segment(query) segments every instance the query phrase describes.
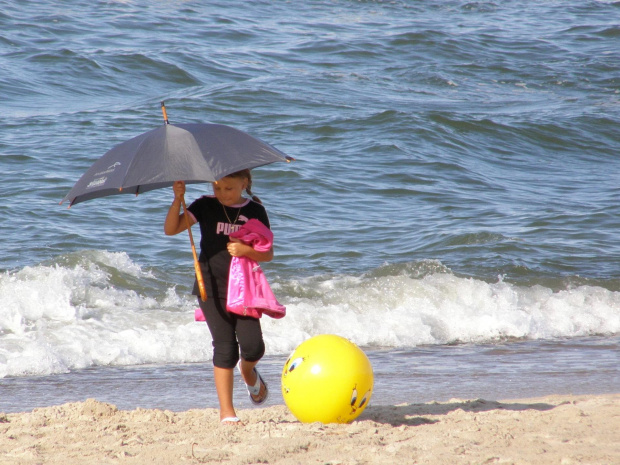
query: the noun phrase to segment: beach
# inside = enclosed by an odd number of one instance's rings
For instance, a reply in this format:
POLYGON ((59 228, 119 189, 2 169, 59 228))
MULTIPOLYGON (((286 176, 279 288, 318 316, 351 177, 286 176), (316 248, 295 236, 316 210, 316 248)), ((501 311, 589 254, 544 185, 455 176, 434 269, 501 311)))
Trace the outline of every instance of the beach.
POLYGON ((238 410, 243 426, 221 426, 217 409, 194 409, 181 412, 153 409, 119 410, 113 405, 90 399, 86 401, 36 409, 26 413, 0 414, 0 453, 3 465, 50 464, 169 464, 180 463, 281 464, 414 464, 610 464, 620 463, 620 394, 602 395, 566 395, 501 401, 452 399, 446 402, 406 403, 390 406, 369 406, 358 419, 349 424, 299 423, 284 405, 238 410))

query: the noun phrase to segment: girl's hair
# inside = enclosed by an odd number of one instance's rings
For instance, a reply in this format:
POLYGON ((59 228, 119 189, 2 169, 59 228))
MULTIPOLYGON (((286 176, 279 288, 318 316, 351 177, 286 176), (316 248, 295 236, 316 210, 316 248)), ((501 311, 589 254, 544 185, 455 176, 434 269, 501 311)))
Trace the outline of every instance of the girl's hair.
POLYGON ((246 191, 249 196, 256 202, 262 204, 262 201, 256 196, 252 192, 252 177, 250 169, 245 169, 230 174, 226 176, 226 177, 247 179, 247 184, 246 191))

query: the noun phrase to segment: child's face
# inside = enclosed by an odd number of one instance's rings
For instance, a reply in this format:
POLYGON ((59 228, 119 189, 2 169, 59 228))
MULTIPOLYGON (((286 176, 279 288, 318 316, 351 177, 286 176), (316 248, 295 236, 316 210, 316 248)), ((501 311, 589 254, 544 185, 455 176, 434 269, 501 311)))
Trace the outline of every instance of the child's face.
POLYGON ((243 200, 242 193, 247 186, 247 180, 243 178, 225 177, 213 183, 213 190, 215 195, 219 202, 226 206, 230 206, 241 203, 243 200))

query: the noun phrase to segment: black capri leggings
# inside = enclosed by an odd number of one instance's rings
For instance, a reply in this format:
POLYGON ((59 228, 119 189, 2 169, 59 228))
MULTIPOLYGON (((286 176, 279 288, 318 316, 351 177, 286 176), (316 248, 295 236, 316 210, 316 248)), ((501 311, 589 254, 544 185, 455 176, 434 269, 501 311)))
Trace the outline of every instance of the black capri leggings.
POLYGON ((243 359, 251 362, 260 360, 264 354, 265 348, 261 327, 260 320, 235 314, 227 311, 225 307, 225 300, 209 297, 205 303, 199 297, 198 301, 207 323, 213 339, 213 365, 219 368, 233 368, 238 364, 240 354, 243 359))

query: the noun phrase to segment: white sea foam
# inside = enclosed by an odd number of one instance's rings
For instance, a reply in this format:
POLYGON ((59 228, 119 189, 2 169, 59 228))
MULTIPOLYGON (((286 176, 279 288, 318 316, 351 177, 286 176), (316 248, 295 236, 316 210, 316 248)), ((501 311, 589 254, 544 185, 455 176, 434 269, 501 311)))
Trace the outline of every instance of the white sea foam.
POLYGON ((111 275, 103 269, 109 266, 117 267, 118 271, 137 278, 151 278, 150 273, 145 273, 124 254, 111 254, 107 252, 96 252, 91 260, 68 268, 60 265, 28 267, 14 273, 5 273, 0 279, 0 377, 64 372, 73 369, 99 365, 129 365, 133 364, 200 361, 209 353, 210 339, 205 337, 204 329, 193 322, 193 308, 190 301, 179 298, 173 289, 164 290, 161 299, 143 296, 131 289, 120 289, 111 284, 111 275))
MULTIPOLYGON (((320 298, 298 298, 288 300, 288 316, 281 325, 292 334, 308 337, 317 334, 331 332, 347 337, 364 346, 407 347, 426 344, 481 343, 514 338, 544 339, 585 336, 599 334, 615 334, 620 332, 620 294, 599 287, 585 286, 558 292, 541 286, 521 287, 500 281, 491 284, 475 279, 460 278, 448 273, 440 273, 418 278, 394 276, 365 280, 358 278, 344 277, 313 285, 322 290, 320 298)), ((265 326, 270 329, 281 324, 277 322, 265 326)))
MULTIPOLYGON (((620 332, 620 293, 593 286, 583 286, 558 292, 541 286, 523 287, 501 281, 490 283, 475 279, 458 277, 448 272, 433 273, 419 277, 395 273, 390 276, 361 276, 317 277, 286 283, 274 282, 274 288, 281 302, 287 306, 287 315, 283 320, 262 319, 268 354, 288 354, 305 338, 324 333, 340 334, 363 346, 402 348, 426 344, 483 343, 514 338, 546 339, 578 337, 599 334, 616 334, 620 332)), ((57 373, 91 366, 178 363, 211 360, 211 340, 206 324, 193 321, 195 300, 162 283, 159 296, 147 296, 134 289, 120 288, 114 285, 111 273, 130 276, 138 281, 156 279, 122 253, 91 252, 76 264, 26 267, 0 276, 0 377, 57 373)))

